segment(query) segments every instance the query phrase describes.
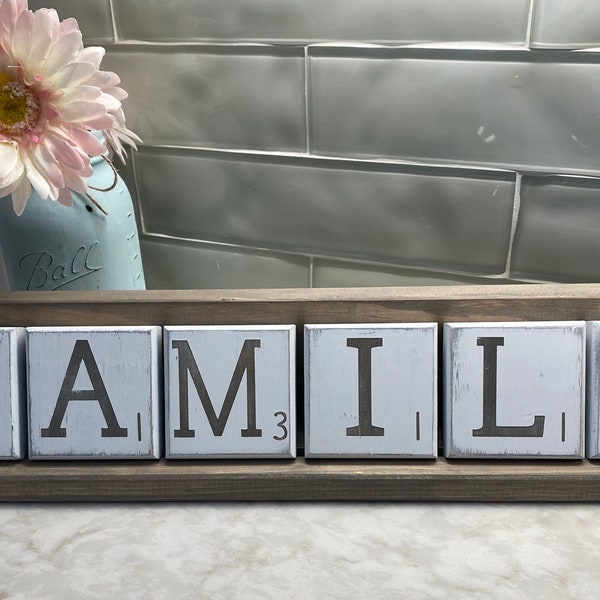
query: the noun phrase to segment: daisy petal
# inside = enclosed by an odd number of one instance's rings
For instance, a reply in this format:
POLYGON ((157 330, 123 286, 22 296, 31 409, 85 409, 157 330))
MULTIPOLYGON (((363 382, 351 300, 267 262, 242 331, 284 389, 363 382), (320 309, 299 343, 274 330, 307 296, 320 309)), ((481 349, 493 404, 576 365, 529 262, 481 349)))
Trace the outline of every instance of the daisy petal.
POLYGON ((74 123, 84 123, 104 116, 107 111, 106 107, 101 102, 79 101, 75 101, 60 107, 60 113, 62 118, 67 121, 74 123))
POLYGON ((23 161, 25 168, 27 178, 36 192, 42 199, 46 199, 51 196, 52 191, 51 186, 49 183, 35 167, 28 156, 24 156, 23 161))
POLYGON ((24 212, 27 202, 31 196, 32 190, 31 185, 28 180, 24 176, 20 185, 16 189, 12 191, 12 195, 13 209, 17 216, 19 216, 24 212))
POLYGON ((59 23, 58 16, 55 10, 41 9, 34 12, 29 34, 28 47, 28 53, 26 59, 27 68, 37 74, 38 74, 49 50, 52 46, 53 37, 58 37, 59 23))
POLYGON ((21 177, 23 173, 23 165, 21 161, 17 147, 13 144, 8 144, 0 143, 0 186, 3 188, 10 185, 21 177))
POLYGON ((97 71, 99 70, 101 62, 105 54, 105 49, 101 47, 96 47, 92 46, 83 49, 79 52, 77 57, 78 61, 84 62, 88 62, 94 65, 97 71))
POLYGON ((87 80, 95 71, 94 66, 90 63, 85 63, 71 62, 62 68, 54 75, 53 80, 57 88, 60 89, 77 85, 87 80))
POLYGON ((71 191, 67 188, 63 188, 59 190, 59 194, 57 200, 60 203, 66 206, 73 206, 73 199, 71 191))
POLYGON ((85 167, 85 162, 81 155, 74 147, 74 146, 57 135, 51 134, 45 138, 47 148, 58 163, 62 164, 71 169, 76 170, 80 170, 85 167))
POLYGON ((44 66, 44 76, 51 78, 66 65, 74 61, 82 45, 82 37, 80 31, 74 31, 61 38, 49 49, 44 66))

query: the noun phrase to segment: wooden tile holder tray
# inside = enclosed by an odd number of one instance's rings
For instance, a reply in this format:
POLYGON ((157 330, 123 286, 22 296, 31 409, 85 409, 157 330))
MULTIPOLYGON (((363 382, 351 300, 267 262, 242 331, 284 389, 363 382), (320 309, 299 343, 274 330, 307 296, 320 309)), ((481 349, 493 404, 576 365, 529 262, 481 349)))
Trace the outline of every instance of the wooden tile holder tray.
MULTIPOLYGON (((457 460, 307 460, 300 458, 288 461, 174 461, 21 461, 0 463, 0 501, 359 501, 600 501, 600 462, 585 461, 457 460)), ((600 319, 600 284, 498 286, 269 290, 0 293, 0 326, 255 324, 296 324, 299 330, 307 323, 428 322, 579 320, 600 319)), ((300 357, 302 335, 298 335, 300 357)), ((299 412, 302 395, 299 389, 299 412)))

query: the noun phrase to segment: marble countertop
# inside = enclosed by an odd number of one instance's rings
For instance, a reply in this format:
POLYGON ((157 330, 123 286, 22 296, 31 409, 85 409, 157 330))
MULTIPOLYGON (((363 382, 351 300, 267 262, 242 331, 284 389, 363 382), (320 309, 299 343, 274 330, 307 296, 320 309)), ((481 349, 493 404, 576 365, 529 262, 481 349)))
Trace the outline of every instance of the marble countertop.
POLYGON ((519 599, 527 598, 564 599, 595 598, 600 584, 600 505, 512 504, 359 504, 355 503, 275 504, 163 504, 0 504, 0 597, 19 600, 120 598, 129 599, 339 599, 519 599))

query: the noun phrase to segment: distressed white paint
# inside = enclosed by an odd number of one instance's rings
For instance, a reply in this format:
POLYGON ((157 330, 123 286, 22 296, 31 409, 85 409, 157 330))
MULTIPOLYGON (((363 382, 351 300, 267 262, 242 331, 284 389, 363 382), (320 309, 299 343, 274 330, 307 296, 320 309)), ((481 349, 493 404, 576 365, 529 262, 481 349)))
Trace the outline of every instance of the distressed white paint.
POLYGON ((34 459, 75 458, 81 459, 114 458, 158 458, 161 454, 162 425, 161 384, 162 371, 161 352, 161 327, 103 327, 27 328, 28 403, 30 419, 29 428, 29 443, 30 457, 34 459), (55 428, 51 427, 55 413, 60 416, 61 390, 66 387, 70 399, 59 423, 66 436, 57 438, 55 428), (104 402, 100 387, 105 389, 122 437, 114 437, 117 428, 111 426, 102 408, 104 402), (77 393, 89 391, 88 400, 76 399, 77 393), (95 367, 88 361, 90 353, 100 378, 95 378, 95 367), (70 382, 67 373, 70 362, 73 368, 70 382), (109 436, 102 436, 102 429, 108 430, 109 436), (78 351, 83 351, 87 359, 82 358, 78 351))
POLYGON ((433 323, 420 324, 305 325, 305 453, 307 457, 409 457, 434 458, 437 453, 437 325, 433 323), (364 388, 370 387, 370 418, 359 417, 361 403, 360 380, 362 380, 363 394, 369 394, 364 388), (362 376, 359 372, 361 343, 363 348, 362 376))
POLYGON ((444 328, 444 454, 449 457, 582 458, 585 381, 585 322, 483 323, 445 323, 444 328), (494 427, 484 427, 484 395, 489 400, 492 394, 484 393, 484 380, 496 395, 496 409, 486 411, 494 421, 494 427), (484 375, 484 355, 487 351, 491 367, 484 375), (495 351, 496 355, 495 368, 491 360, 495 351), (537 418, 538 430, 531 429, 537 418))
POLYGON ((26 391, 25 370, 25 328, 0 327, 0 460, 25 458, 27 445, 25 395, 26 391))
POLYGON ((587 366, 586 389, 586 456, 592 459, 596 459, 600 458, 600 321, 591 321, 586 324, 587 332, 587 366))
POLYGON ((293 458, 296 452, 295 393, 295 325, 266 325, 262 326, 212 326, 164 327, 164 334, 166 425, 166 458, 293 458), (234 382, 234 374, 239 368, 243 374, 238 386, 234 382), (187 395, 180 384, 180 371, 187 388, 187 395), (199 388, 203 384, 205 388, 203 405, 199 388), (208 415, 210 411, 214 411, 212 422, 208 415), (254 392, 254 408, 251 400, 254 392), (191 369, 197 370, 193 377, 191 369))

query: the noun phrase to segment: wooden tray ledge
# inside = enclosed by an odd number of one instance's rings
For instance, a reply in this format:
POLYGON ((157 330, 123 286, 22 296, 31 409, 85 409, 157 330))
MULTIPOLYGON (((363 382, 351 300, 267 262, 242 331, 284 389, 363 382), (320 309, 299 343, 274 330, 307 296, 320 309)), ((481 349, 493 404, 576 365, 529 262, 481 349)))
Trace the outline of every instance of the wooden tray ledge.
POLYGON ((330 461, 297 459, 290 461, 131 461, 24 461, 0 464, 0 502, 46 501, 357 501, 460 501, 579 502, 600 501, 600 464, 589 461, 519 461, 448 460, 441 458, 431 461, 330 461))

